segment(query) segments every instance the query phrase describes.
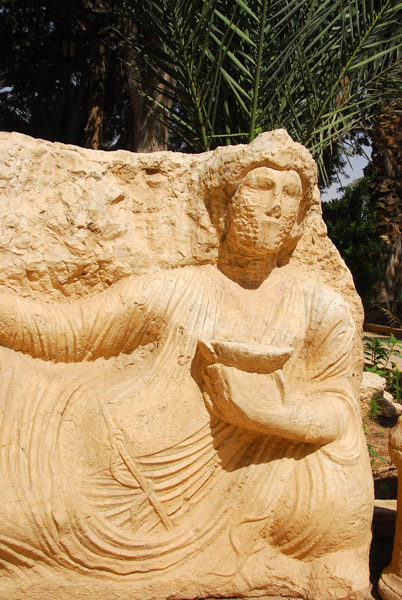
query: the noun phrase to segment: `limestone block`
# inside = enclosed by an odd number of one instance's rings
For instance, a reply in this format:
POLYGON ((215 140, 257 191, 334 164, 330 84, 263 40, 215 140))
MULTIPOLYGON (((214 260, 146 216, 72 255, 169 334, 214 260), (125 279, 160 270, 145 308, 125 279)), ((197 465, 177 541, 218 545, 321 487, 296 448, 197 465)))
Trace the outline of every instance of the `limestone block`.
POLYGON ((383 416, 387 418, 391 418, 397 414, 398 416, 402 411, 402 407, 399 403, 395 402, 393 396, 389 392, 385 392, 377 398, 378 403, 381 408, 383 416))
POLYGON ((373 501, 371 471, 362 428, 358 396, 362 369, 362 309, 349 272, 325 233, 316 181, 316 167, 309 153, 281 130, 261 135, 249 145, 220 148, 206 154, 99 152, 40 141, 17 134, 0 134, 1 185, 0 222, 0 564, 0 600, 27 599, 161 600, 166 599, 289 597, 308 600, 363 599, 368 587, 368 557, 373 501))
POLYGON ((389 392, 385 391, 386 385, 386 379, 375 373, 364 371, 362 377, 360 388, 360 402, 363 415, 365 415, 369 412, 371 399, 374 398, 377 402, 382 411, 382 415, 387 418, 392 418, 393 416, 401 414, 402 410, 401 404, 394 402, 394 398, 389 392))
POLYGON ((386 387, 386 379, 382 377, 376 373, 365 371, 363 371, 361 384, 360 387, 360 399, 362 403, 370 401, 373 396, 382 396, 385 391, 386 387))
POLYGON ((399 402, 395 402, 394 400, 393 405, 395 409, 395 414, 397 415, 401 415, 402 413, 402 406, 399 402))

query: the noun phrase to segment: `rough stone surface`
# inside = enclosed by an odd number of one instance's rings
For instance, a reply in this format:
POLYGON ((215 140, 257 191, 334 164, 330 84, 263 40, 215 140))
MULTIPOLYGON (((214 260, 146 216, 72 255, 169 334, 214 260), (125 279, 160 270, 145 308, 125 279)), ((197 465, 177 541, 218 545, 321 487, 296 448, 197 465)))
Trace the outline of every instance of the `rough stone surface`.
POLYGON ((396 415, 400 415, 402 411, 402 405, 394 401, 393 395, 386 391, 386 379, 375 373, 364 371, 362 377, 360 388, 360 402, 363 415, 367 415, 370 409, 370 401, 374 398, 377 402, 383 416, 390 419, 396 415))
POLYGON ((360 398, 361 402, 370 401, 374 395, 378 396, 383 394, 386 388, 386 379, 375 373, 367 371, 364 371, 362 375, 362 379, 360 387, 360 398))
POLYGON ((395 414, 397 415, 401 415, 402 413, 402 405, 400 403, 393 401, 393 405, 395 409, 395 414))
POLYGON ((402 406, 398 403, 394 402, 394 399, 391 393, 385 391, 382 395, 377 398, 378 403, 381 408, 383 416, 387 418, 391 418, 397 414, 401 414, 402 406))
POLYGON ((292 142, 284 130, 260 135, 251 145, 223 148, 203 155, 103 153, 39 141, 16 134, 0 134, 1 185, 0 222, 0 462, 2 484, 0 490, 0 599, 114 599, 151 600, 214 597, 289 597, 307 600, 362 599, 368 587, 368 557, 373 500, 371 472, 361 424, 358 396, 362 369, 362 310, 349 272, 328 238, 321 214, 314 161, 304 148, 292 142))

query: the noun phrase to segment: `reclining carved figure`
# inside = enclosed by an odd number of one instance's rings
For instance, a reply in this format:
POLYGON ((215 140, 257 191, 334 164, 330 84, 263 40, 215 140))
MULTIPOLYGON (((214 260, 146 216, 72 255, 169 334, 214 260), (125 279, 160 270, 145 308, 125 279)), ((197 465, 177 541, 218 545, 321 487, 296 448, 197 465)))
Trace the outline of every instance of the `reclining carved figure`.
POLYGON ((314 170, 309 154, 298 147, 303 159, 286 165, 272 152, 265 157, 263 135, 249 147, 249 159, 225 164, 223 151, 217 150, 204 165, 198 184, 220 238, 218 264, 195 265, 127 278, 96 296, 69 303, 43 303, 4 293, 0 298, 0 348, 1 465, 0 564, 11 581, 28 581, 26 573, 43 582, 42 597, 69 598, 76 577, 83 598, 87 588, 116 599, 122 583, 133 598, 277 595, 319 599, 362 598, 366 584, 372 490, 357 401, 351 383, 355 328, 346 301, 335 291, 300 274, 288 260, 301 235, 315 184, 303 169, 314 170))

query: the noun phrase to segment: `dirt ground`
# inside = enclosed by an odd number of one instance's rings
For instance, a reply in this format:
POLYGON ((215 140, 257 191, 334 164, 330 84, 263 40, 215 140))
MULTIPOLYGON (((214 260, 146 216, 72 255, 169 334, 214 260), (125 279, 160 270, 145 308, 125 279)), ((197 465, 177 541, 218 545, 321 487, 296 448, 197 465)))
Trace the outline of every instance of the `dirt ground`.
MULTIPOLYGON (((373 476, 376 502, 373 521, 373 536, 370 557, 370 570, 372 587, 372 598, 380 600, 377 590, 378 581, 382 571, 391 561, 392 555, 395 521, 398 478, 397 470, 390 458, 388 450, 389 433, 392 427, 396 424, 398 417, 388 418, 380 416, 373 420, 366 415, 363 419, 363 426, 369 451, 373 476)), ((402 371, 402 360, 399 356, 391 355, 390 361, 395 363, 402 371)), ((365 331, 364 336, 385 339, 384 335, 375 334, 365 331)), ((367 413, 368 406, 362 405, 363 413, 367 413)))
POLYGON ((370 455, 374 481, 376 498, 381 499, 396 499, 397 489, 397 471, 395 466, 391 461, 388 451, 388 444, 389 432, 396 422, 398 417, 389 418, 379 417, 373 421, 366 416, 363 419, 365 433, 370 455))

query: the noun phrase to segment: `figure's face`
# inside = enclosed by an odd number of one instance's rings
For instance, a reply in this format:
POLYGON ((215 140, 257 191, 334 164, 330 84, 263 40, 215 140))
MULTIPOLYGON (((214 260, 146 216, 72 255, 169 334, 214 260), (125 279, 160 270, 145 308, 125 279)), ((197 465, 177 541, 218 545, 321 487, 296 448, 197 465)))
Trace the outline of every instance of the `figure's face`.
POLYGON ((297 219, 302 191, 301 181, 297 171, 280 171, 265 167, 259 167, 249 172, 244 178, 234 194, 228 210, 229 224, 227 239, 230 245, 248 253, 259 254, 269 254, 277 252, 281 247, 290 233, 297 219))

